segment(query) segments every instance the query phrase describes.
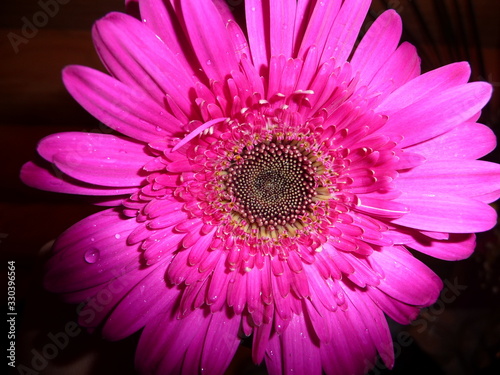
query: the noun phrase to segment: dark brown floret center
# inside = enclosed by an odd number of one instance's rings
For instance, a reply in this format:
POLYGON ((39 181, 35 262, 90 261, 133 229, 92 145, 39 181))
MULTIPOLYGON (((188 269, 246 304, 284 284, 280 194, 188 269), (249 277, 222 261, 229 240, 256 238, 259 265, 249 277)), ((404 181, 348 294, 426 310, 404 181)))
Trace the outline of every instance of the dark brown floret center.
POLYGON ((245 219, 248 223, 266 227, 279 225, 292 224, 310 209, 312 200, 316 193, 315 170, 311 161, 300 148, 294 145, 273 142, 268 144, 262 143, 250 149, 245 148, 233 162, 228 171, 227 192, 233 196, 235 205, 233 211, 245 219))

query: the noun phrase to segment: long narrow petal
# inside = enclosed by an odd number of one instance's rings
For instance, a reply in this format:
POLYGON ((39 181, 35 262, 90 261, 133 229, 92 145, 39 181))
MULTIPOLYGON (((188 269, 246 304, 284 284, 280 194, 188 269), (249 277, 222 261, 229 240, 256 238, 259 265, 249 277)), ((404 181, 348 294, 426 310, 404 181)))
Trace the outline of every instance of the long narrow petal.
POLYGON ((387 96, 407 82, 419 76, 420 72, 420 60, 416 48, 412 45, 404 41, 396 50, 385 62, 375 74, 369 84, 370 90, 379 93, 380 91, 381 100, 384 100, 387 96), (391 82, 390 86, 386 85, 391 82))
POLYGON ((369 8, 371 0, 361 0, 357 1, 344 1, 344 2, 335 20, 324 48, 320 63, 322 63, 332 58, 337 61, 337 65, 341 66, 348 58, 351 53, 353 47, 356 40, 362 24, 369 8))
POLYGON ((220 81, 223 81, 232 70, 238 70, 238 63, 236 55, 227 32, 226 26, 212 1, 194 2, 192 1, 182 2, 182 11, 188 34, 201 67, 205 72, 208 78, 220 81))
POLYGON ((415 78, 395 91, 380 104, 377 109, 377 112, 392 111, 406 107, 435 92, 439 92, 467 82, 470 76, 470 67, 468 63, 463 62, 459 63, 455 63, 433 70, 415 78))
POLYGON ((176 57, 184 68, 189 72, 191 76, 195 76, 199 73, 198 69, 199 65, 191 46, 179 22, 171 1, 157 0, 141 1, 139 3, 141 16, 141 20, 164 42, 176 57))
POLYGON ((159 313, 171 309, 178 297, 178 291, 173 288, 167 288, 164 275, 164 266, 158 266, 150 273, 139 282, 128 289, 126 295, 112 312, 105 324, 102 333, 105 338, 112 340, 120 340, 132 334, 147 324, 159 313))
POLYGON ((484 161, 470 160, 437 160, 428 162, 407 172, 401 173, 399 177, 395 180, 395 187, 403 191, 447 194, 468 197, 477 199, 487 203, 494 201, 500 197, 500 165, 484 161), (487 199, 482 198, 483 195, 487 195, 487 199))
POLYGON ((146 142, 171 135, 182 130, 182 124, 163 108, 153 102, 143 93, 123 84, 115 79, 101 72, 83 66, 68 66, 63 72, 63 79, 67 89, 80 104, 96 118, 115 130, 133 138, 146 142))
POLYGON ((398 46, 402 31, 402 24, 400 16, 393 10, 388 10, 376 19, 357 47, 351 60, 351 64, 354 73, 359 72, 360 76, 360 83, 366 83, 370 82, 380 68, 386 63, 387 59, 391 56, 398 46))
POLYGON ((335 19, 341 7, 341 0, 332 0, 326 2, 320 1, 316 2, 308 23, 305 33, 300 46, 299 57, 304 58, 308 50, 314 45, 318 50, 323 51, 326 42, 335 19))
POLYGON ((400 301, 411 305, 426 306, 432 303, 438 298, 442 285, 440 278, 425 265, 408 252, 396 247, 385 247, 380 251, 375 251, 370 255, 384 271, 385 277, 377 288, 394 298, 400 301))
POLYGON ((450 238, 447 240, 432 240, 427 239, 423 236, 419 236, 413 241, 407 243, 407 246, 436 258, 452 261, 462 260, 468 258, 474 251, 476 243, 476 236, 473 234, 450 234, 450 238))
POLYGON ((476 113, 483 108, 490 98, 492 90, 489 84, 482 82, 475 82, 469 84, 461 85, 424 98, 399 111, 390 114, 387 123, 377 132, 382 132, 386 134, 397 134, 406 137, 398 144, 401 148, 422 142, 442 134, 448 131, 467 120, 476 113))
POLYGON ((56 133, 45 138, 39 143, 38 151, 47 161, 52 162, 63 172, 76 179, 96 185, 121 187, 139 186, 146 176, 141 172, 142 168, 152 157, 145 152, 145 145, 122 137, 104 134, 82 133, 56 133))
POLYGON ((230 317, 225 310, 212 314, 210 318, 210 322, 203 346, 201 361, 201 367, 205 370, 207 374, 223 374, 230 362, 240 343, 238 332, 240 328, 241 316, 233 314, 230 317))
POLYGON ((120 13, 111 13, 96 23, 93 29, 93 37, 95 46, 103 62, 112 75, 123 83, 142 91, 158 104, 163 105, 164 96, 168 94, 173 98, 178 106, 187 114, 192 115, 190 96, 194 83, 189 69, 182 60, 178 61, 178 56, 172 51, 151 31, 142 23, 136 19, 120 13))
POLYGON ((439 136, 418 144, 410 146, 405 150, 418 153, 424 156, 429 160, 440 160, 445 154, 447 159, 477 159, 486 155, 495 149, 497 143, 495 134, 488 126, 477 123, 465 122, 439 136))
POLYGON ((497 217, 496 212, 493 208, 482 202, 468 198, 442 194, 416 193, 405 193, 395 200, 410 207, 410 212, 392 221, 395 224, 423 230, 453 233, 469 233, 486 231, 492 228, 497 222, 497 217))
POLYGON ((245 3, 246 24, 249 37, 249 44, 252 56, 253 65, 256 67, 258 72, 262 73, 263 69, 268 67, 270 56, 270 46, 269 35, 271 26, 268 20, 269 14, 269 10, 266 4, 269 1, 263 0, 247 0, 245 3))
POLYGON ((276 1, 270 0, 270 22, 272 22, 272 26, 270 29, 270 48, 271 56, 283 55, 286 57, 292 57, 292 52, 294 31, 296 0, 278 0, 276 1))
POLYGON ((129 194, 133 193, 137 191, 137 187, 115 188, 94 185, 82 182, 70 177, 59 170, 55 166, 48 163, 44 166, 32 162, 28 162, 22 167, 20 175, 21 179, 26 185, 42 190, 61 193, 82 195, 95 196, 111 196, 129 194))
POLYGON ((127 237, 137 225, 136 219, 123 219, 120 212, 113 209, 109 209, 90 216, 75 224, 61 235, 54 244, 54 255, 48 260, 45 282, 46 287, 53 292, 63 293, 87 289, 102 284, 131 270, 137 269, 140 265, 138 246, 130 246, 126 244, 127 237))

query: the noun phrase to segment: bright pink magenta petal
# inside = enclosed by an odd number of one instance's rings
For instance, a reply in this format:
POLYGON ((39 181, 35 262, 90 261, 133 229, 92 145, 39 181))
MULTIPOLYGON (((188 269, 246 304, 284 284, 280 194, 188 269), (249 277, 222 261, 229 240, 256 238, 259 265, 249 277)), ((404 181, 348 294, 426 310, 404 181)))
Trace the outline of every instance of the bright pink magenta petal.
POLYGON ((408 324, 418 316, 420 308, 412 305, 409 305, 391 297, 378 289, 374 287, 368 287, 366 290, 366 294, 371 298, 374 303, 382 309, 386 314, 397 322, 404 325, 408 324))
POLYGON ((76 100, 88 111, 94 116, 108 126, 121 133, 136 139, 147 142, 159 138, 168 136, 180 131, 182 124, 172 116, 163 108, 153 102, 143 93, 125 85, 113 78, 103 73, 86 67, 76 66, 69 66, 63 72, 63 79, 67 89, 76 100))
POLYGON ((491 85, 483 82, 475 82, 473 83, 457 86, 433 95, 428 96, 399 111, 392 113, 385 125, 379 132, 387 134, 397 134, 405 137, 399 144, 400 147, 408 146, 431 139, 448 131, 467 120, 484 106, 489 100, 491 96, 491 85))
POLYGON ((313 375, 322 373, 320 352, 316 337, 312 334, 312 328, 307 323, 305 318, 301 316, 295 315, 292 319, 287 329, 282 335, 282 344, 284 353, 283 364, 285 373, 305 373, 313 375), (290 353, 300 353, 300 355, 290 355, 290 353))
POLYGON ((480 200, 486 203, 494 201, 500 197, 500 164, 474 160, 444 160, 440 161, 430 161, 420 166, 409 171, 400 173, 400 175, 395 181, 395 187, 402 191, 414 192, 447 194, 473 198, 480 200), (488 199, 484 199, 485 194, 488 199))
POLYGON ((325 323, 330 325, 333 331, 333 339, 327 344, 321 345, 320 349, 322 362, 325 372, 329 374, 364 374, 368 368, 367 363, 373 363, 376 358, 376 347, 372 344, 370 334, 355 306, 349 305, 345 311, 340 309, 334 313, 330 313, 325 320, 325 323))
POLYGON ((396 247, 385 247, 380 251, 374 251, 371 256, 376 263, 384 270, 385 277, 377 288, 394 298, 404 303, 412 305, 426 306, 434 302, 437 298, 442 287, 442 283, 439 277, 426 266, 406 251, 396 247))
POLYGON ((476 236, 473 234, 451 234, 449 240, 445 240, 441 241, 437 240, 430 240, 420 236, 415 240, 407 243, 407 246, 433 257, 445 260, 454 261, 465 259, 469 257, 474 251, 476 244, 476 236))
POLYGON ((147 268, 136 268, 127 272, 117 273, 106 283, 80 291, 68 293, 63 295, 66 302, 71 303, 80 303, 85 300, 85 306, 80 309, 78 323, 84 327, 93 328, 102 327, 102 324, 105 319, 107 324, 115 324, 108 320, 111 312, 120 304, 122 300, 137 284, 151 273, 157 272, 157 268, 153 267, 147 268))
POLYGON ((96 185, 121 187, 138 186, 144 181, 144 174, 141 168, 153 157, 146 153, 144 144, 132 141, 125 138, 111 135, 88 133, 58 133, 45 138, 39 143, 38 151, 47 161, 52 162, 63 172, 76 179, 96 185))
POLYGON ((443 194, 408 192, 395 200, 410 207, 410 212, 392 221, 395 224, 423 230, 454 233, 469 233, 486 231, 492 228, 497 222, 497 217, 496 212, 493 208, 482 202, 473 199, 443 194))
POLYGON ((488 127, 479 123, 464 122, 458 126, 439 136, 424 142, 408 147, 407 150, 418 153, 424 156, 429 160, 441 160, 445 154, 446 159, 477 159, 484 156, 492 151, 496 146, 496 137, 493 131, 488 127))
POLYGON ((416 48, 412 45, 404 41, 387 60, 374 75, 368 86, 375 92, 380 92, 382 101, 392 92, 407 82, 419 76, 420 72, 420 60, 416 48))
POLYGON ((77 223, 63 233, 54 244, 54 254, 47 263, 47 272, 45 280, 46 287, 53 292, 64 293, 90 288, 107 282, 111 279, 138 268, 140 264, 140 254, 137 246, 127 246, 126 240, 131 231, 137 226, 136 219, 123 219, 120 212, 113 209, 109 209, 90 216, 77 223))
POLYGON ((322 63, 332 58, 336 60, 339 67, 347 60, 351 52, 358 35, 360 29, 369 8, 371 0, 360 0, 358 1, 345 1, 336 17, 323 51, 320 62, 322 63))
POLYGON ((175 302, 178 297, 178 290, 167 288, 164 275, 165 271, 164 266, 147 268, 155 269, 135 285, 130 286, 126 295, 112 312, 103 328, 103 336, 108 339, 113 340, 120 340, 132 334, 144 326, 154 318, 157 314, 172 309, 175 302), (147 310, 147 314, 143 313, 147 310))
MULTIPOLYGON (((299 57, 303 59, 308 50, 314 45, 319 51, 323 51, 326 42, 329 35, 335 19, 340 9, 341 4, 341 0, 331 0, 333 1, 321 2, 316 2, 300 46, 299 57)), ((316 69, 318 67, 312 67, 312 69, 316 69)))
POLYGON ((406 84, 402 86, 385 99, 377 108, 378 112, 392 111, 404 108, 426 97, 444 90, 466 83, 470 76, 470 67, 468 63, 463 62, 451 64, 445 66, 426 73, 410 81, 406 84))
POLYGON ((160 315, 156 322, 147 325, 140 339, 136 355, 136 364, 145 371, 167 374, 175 374, 179 373, 194 374, 203 366, 208 374, 222 374, 228 365, 240 341, 237 334, 240 324, 241 316, 229 316, 224 312, 211 314, 201 309, 197 309, 182 319, 171 318, 168 313, 160 315))
POLYGON ((199 65, 189 42, 179 22, 176 14, 172 5, 172 1, 155 0, 149 1, 139 1, 141 15, 141 19, 166 45, 183 67, 189 72, 191 76, 195 76, 199 73, 198 69, 199 65))
POLYGON ((266 1, 260 0, 249 0, 245 2, 246 25, 249 36, 249 44, 252 56, 253 64, 258 72, 262 73, 263 68, 267 68, 269 63, 270 55, 270 43, 268 35, 269 35, 271 26, 268 20, 269 12, 266 1))
POLYGON ((271 56, 283 55, 287 57, 291 57, 292 53, 294 30, 296 4, 296 0, 282 0, 280 1, 269 1, 270 5, 269 22, 271 23, 270 32, 270 48, 271 56))
POLYGON ((223 81, 232 70, 239 70, 236 54, 230 41, 225 25, 220 15, 212 1, 197 2, 189 1, 182 3, 182 11, 187 31, 192 45, 201 67, 205 72, 208 78, 216 80, 223 81))
POLYGON ((223 374, 230 363, 240 343, 238 335, 241 322, 241 316, 231 313, 230 317, 225 310, 216 313, 212 313, 211 316, 207 317, 210 321, 203 344, 201 362, 201 366, 207 374, 223 374))
MULTIPOLYGON (((202 336, 200 342, 192 341, 200 332, 204 335, 208 326, 209 321, 202 310, 198 309, 182 319, 178 319, 172 316, 171 311, 166 311, 155 317, 154 321, 147 324, 141 335, 136 352, 136 364, 140 369, 146 373, 181 374, 182 364, 187 351, 192 344, 194 350, 202 345, 202 336)), ((200 358, 194 365, 200 365, 200 358)))
MULTIPOLYGON (((362 322, 370 337, 373 345, 377 348, 377 350, 385 364, 388 368, 392 368, 394 361, 394 353, 393 344, 389 328, 385 317, 382 310, 377 306, 363 293, 358 290, 345 287, 342 290, 346 293, 350 306, 359 313, 360 323, 362 322)), ((359 331, 364 332, 363 327, 358 327, 359 331)))
POLYGON ((168 94, 173 98, 178 106, 187 114, 192 115, 192 103, 189 99, 194 82, 189 71, 184 69, 183 62, 178 60, 176 55, 149 29, 142 23, 136 19, 120 13, 111 13, 96 23, 93 29, 93 37, 96 48, 103 62, 112 75, 123 83, 146 93, 155 102, 160 105, 164 105, 164 96, 168 94))
POLYGON ((54 166, 47 164, 47 166, 42 166, 29 161, 22 167, 20 175, 21 179, 26 185, 39 189, 54 192, 70 194, 97 196, 110 196, 128 194, 138 191, 136 187, 116 188, 92 185, 74 179, 68 176, 54 166))
MULTIPOLYGON (((402 25, 400 16, 393 10, 388 10, 376 19, 357 47, 351 60, 351 64, 354 73, 360 73, 360 84, 366 84, 371 81, 379 69, 383 67, 387 60, 394 52, 398 46, 402 31, 402 25)), ((411 61, 404 63, 406 64, 411 63, 411 61)))

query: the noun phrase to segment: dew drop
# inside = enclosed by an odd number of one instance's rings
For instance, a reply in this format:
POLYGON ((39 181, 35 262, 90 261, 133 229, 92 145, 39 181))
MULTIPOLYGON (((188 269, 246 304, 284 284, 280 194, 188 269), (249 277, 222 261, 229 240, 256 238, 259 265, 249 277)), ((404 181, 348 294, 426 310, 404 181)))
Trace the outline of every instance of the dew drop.
POLYGON ((100 255, 100 253, 98 249, 91 249, 87 251, 86 251, 84 255, 84 258, 86 262, 90 264, 94 264, 99 259, 100 255))
POLYGON ((117 233, 117 235, 116 233, 114 237, 117 239, 120 239, 121 237, 121 235, 117 233))
POLYGON ((207 60, 206 63, 206 65, 211 65, 212 63, 212 61, 211 60, 207 60))

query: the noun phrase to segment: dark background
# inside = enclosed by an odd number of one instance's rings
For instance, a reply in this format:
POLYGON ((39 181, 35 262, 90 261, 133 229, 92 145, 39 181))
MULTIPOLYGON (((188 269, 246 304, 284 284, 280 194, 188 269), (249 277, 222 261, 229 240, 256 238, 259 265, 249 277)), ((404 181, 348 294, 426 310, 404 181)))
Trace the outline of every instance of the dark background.
MULTIPOLYGON (((138 335, 116 343, 103 342, 97 333, 80 332, 48 362, 31 362, 51 342, 47 334, 63 332, 66 325, 76 319, 75 306, 62 305, 56 297, 45 292, 41 286, 41 268, 46 255, 47 244, 71 224, 100 209, 74 197, 37 191, 23 186, 18 177, 20 166, 35 156, 35 148, 39 139, 51 133, 65 131, 98 131, 103 126, 84 111, 65 91, 60 78, 60 69, 69 64, 80 64, 103 69, 92 46, 90 29, 93 22, 110 11, 123 11, 123 0, 63 0, 50 16, 39 15, 43 10, 38 0, 1 1, 0 8, 0 158, 1 162, 0 187, 0 247, 3 281, 7 275, 7 261, 16 261, 17 311, 17 364, 26 366, 25 372, 15 371, 11 373, 70 374, 133 374, 133 357, 138 335), (35 30, 23 30, 26 20, 40 24, 35 30), (13 37, 13 33, 24 39, 16 47, 12 42, 13 37)), ((500 374, 500 272, 499 229, 478 235, 477 252, 467 260, 452 263, 421 256, 444 280, 466 286, 453 302, 435 306, 424 312, 419 323, 408 327, 394 327, 397 359, 394 374, 500 374)), ((375 0, 373 4, 366 26, 384 9, 393 8, 402 16, 405 28, 403 39, 418 46, 424 72, 451 62, 469 60, 473 71, 471 80, 489 81, 497 91, 480 119, 498 133, 500 122, 500 0, 375 0)), ((266 370, 251 365, 249 345, 242 345, 227 374, 264 374, 266 370)), ((242 0, 228 0, 236 13, 241 14, 243 5, 242 0)), ((494 161, 500 160, 497 150, 485 158, 494 161)), ((385 373, 381 366, 372 373, 385 373)))

